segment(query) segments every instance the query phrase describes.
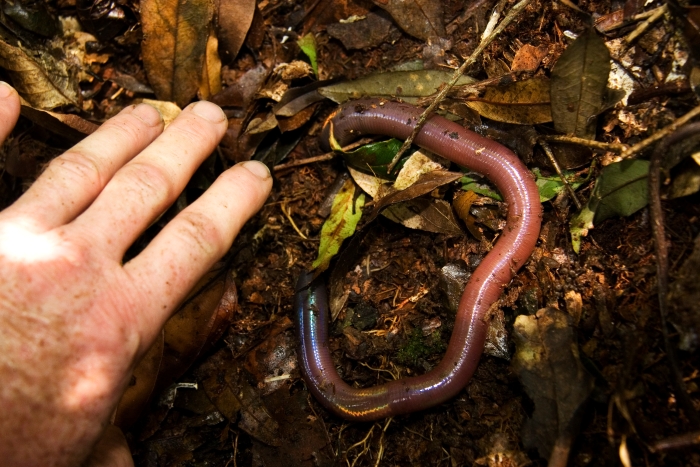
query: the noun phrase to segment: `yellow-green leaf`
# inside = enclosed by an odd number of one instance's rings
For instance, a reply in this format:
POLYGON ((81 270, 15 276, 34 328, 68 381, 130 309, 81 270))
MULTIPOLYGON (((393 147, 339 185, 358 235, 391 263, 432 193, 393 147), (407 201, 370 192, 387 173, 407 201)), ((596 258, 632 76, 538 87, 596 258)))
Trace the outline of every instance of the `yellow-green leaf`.
POLYGON ((333 202, 330 215, 323 225, 321 232, 318 256, 311 267, 321 272, 327 269, 333 256, 338 252, 344 240, 354 234, 358 223, 361 217, 365 199, 365 193, 357 194, 358 189, 352 180, 348 179, 336 195, 333 202))

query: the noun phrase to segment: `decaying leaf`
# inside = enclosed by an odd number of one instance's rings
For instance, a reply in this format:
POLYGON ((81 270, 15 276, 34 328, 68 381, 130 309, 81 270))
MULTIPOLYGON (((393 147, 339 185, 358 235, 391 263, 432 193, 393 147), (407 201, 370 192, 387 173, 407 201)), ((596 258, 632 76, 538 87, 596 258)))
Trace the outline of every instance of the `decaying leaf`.
MULTIPOLYGON (((383 73, 375 73, 356 80, 343 82, 319 88, 318 93, 340 104, 352 99, 356 99, 366 96, 383 97, 387 98, 398 97, 407 102, 414 103, 421 97, 427 97, 437 92, 440 87, 451 79, 452 72, 437 70, 418 70, 414 71, 398 71, 383 73)), ((464 85, 476 82, 472 77, 462 76, 456 85, 464 85)))
POLYGON ((58 60, 47 52, 36 50, 30 50, 19 44, 12 45, 0 39, 0 68, 5 69, 18 93, 34 108, 48 110, 67 105, 79 105, 79 90, 75 72, 71 70, 66 60, 58 60))
POLYGON ((364 49, 378 46, 386 42, 391 43, 400 38, 401 34, 393 24, 388 14, 380 9, 378 12, 369 12, 366 16, 358 18, 356 21, 348 21, 340 23, 328 24, 327 31, 329 35, 341 41, 346 49, 364 49))
POLYGON ((219 41, 223 59, 227 63, 235 58, 244 42, 247 33, 251 26, 256 8, 255 0, 217 0, 217 34, 219 41))
MULTIPOLYGON (((381 211, 390 206, 400 203, 412 200, 429 193, 439 187, 450 183, 460 178, 461 174, 458 172, 451 172, 444 170, 434 170, 427 173, 421 174, 411 186, 401 189, 392 188, 380 190, 375 198, 374 208, 368 217, 368 222, 374 219, 381 211)), ((405 210, 395 212, 393 217, 399 217, 403 218, 405 210)), ((454 233, 454 231, 450 226, 449 231, 454 233)))
POLYGON ((158 0, 142 0, 141 5, 141 16, 143 31, 142 53, 144 65, 150 83, 153 87, 159 100, 175 101, 181 108, 187 105, 195 95, 199 87, 214 8, 212 0, 180 0, 176 1, 158 0))
POLYGON ((409 228, 450 235, 459 236, 464 235, 454 214, 450 203, 443 200, 422 198, 417 198, 397 204, 393 205, 382 212, 382 215, 393 221, 401 224, 409 228))
POLYGON ((589 200, 582 210, 573 217, 570 223, 570 230, 574 252, 579 252, 581 237, 586 236, 588 232, 595 224, 614 216, 629 216, 648 204, 648 181, 649 161, 641 160, 625 160, 618 163, 611 164, 603 169, 597 180, 589 200))
POLYGON ((428 0, 373 0, 375 4, 389 13, 399 26, 402 29, 407 33, 423 41, 427 41, 446 36, 444 21, 443 4, 441 1, 428 0))
POLYGON ((169 319, 164 328, 165 334, 165 349, 157 386, 159 388, 167 387, 179 378, 200 355, 208 349, 219 339, 230 324, 237 311, 237 290, 231 275, 221 275, 218 271, 212 270, 203 277, 178 311, 169 319))
POLYGON ((588 28, 566 49, 557 62, 552 72, 551 89, 552 116, 555 128, 559 132, 589 139, 595 139, 596 117, 603 108, 606 86, 611 67, 610 62, 610 54, 602 38, 598 36, 594 28, 588 28))
POLYGON ((581 411, 594 386, 594 379, 584 368, 579 358, 579 353, 573 326, 569 315, 553 308, 546 308, 538 311, 536 315, 521 315, 516 318, 513 336, 516 342, 516 352, 513 359, 513 366, 528 395, 534 401, 535 409, 531 419, 525 424, 523 438, 525 446, 537 449, 542 457, 551 459, 556 457, 560 462, 549 465, 565 465, 571 443, 576 435, 581 411))
POLYGON ((271 416, 257 392, 248 382, 240 364, 233 359, 228 349, 222 349, 207 360, 197 371, 202 387, 210 401, 215 405, 217 410, 232 423, 238 422, 239 427, 255 438, 271 446, 278 446, 282 443, 279 438, 279 425, 271 416))
POLYGON ((324 223, 321 230, 318 256, 311 266, 320 273, 327 269, 333 256, 338 252, 343 241, 354 233, 362 214, 362 208, 365 202, 365 193, 356 193, 357 188, 352 180, 347 179, 342 187, 336 195, 332 206, 330 216, 324 223))
POLYGON ((548 122, 552 120, 550 100, 550 80, 543 77, 538 77, 523 81, 519 81, 505 86, 491 87, 487 88, 482 98, 467 101, 467 105, 488 119, 509 123, 534 125, 548 122))

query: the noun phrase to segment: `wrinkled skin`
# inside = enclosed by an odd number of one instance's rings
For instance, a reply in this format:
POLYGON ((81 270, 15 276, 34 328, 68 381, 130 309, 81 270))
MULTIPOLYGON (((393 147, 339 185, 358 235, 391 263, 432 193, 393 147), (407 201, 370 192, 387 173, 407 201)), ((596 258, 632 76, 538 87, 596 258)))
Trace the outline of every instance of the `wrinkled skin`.
MULTIPOLYGON (((0 458, 5 466, 132 465, 121 431, 107 424, 133 369, 172 312, 201 275, 227 251, 241 227, 263 204, 273 184, 268 170, 258 162, 241 163, 222 174, 207 192, 170 222, 141 254, 122 265, 124 252, 158 215, 174 202, 197 167, 212 152, 228 126, 223 111, 213 104, 201 101, 190 106, 164 131, 158 111, 144 104, 129 107, 100 127, 96 132, 53 161, 20 199, 0 213, 0 411, 0 458)), ((20 104, 15 90, 0 83, 0 141, 4 141, 17 121, 20 104)))

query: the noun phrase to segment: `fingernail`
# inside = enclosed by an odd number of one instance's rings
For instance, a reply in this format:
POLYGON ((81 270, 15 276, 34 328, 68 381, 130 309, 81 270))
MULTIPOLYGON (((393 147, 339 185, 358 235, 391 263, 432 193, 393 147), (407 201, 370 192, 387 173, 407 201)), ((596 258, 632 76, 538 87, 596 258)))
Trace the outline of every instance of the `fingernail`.
POLYGON ((159 124, 163 121, 161 116, 157 109, 147 104, 141 103, 134 107, 131 113, 145 123, 150 126, 155 126, 159 124))
POLYGON ((240 163, 240 165, 253 174, 259 178, 264 180, 271 176, 269 169, 264 163, 257 161, 252 160, 240 163))
POLYGON ((217 105, 207 101, 200 101, 195 103, 192 109, 195 114, 206 119, 211 122, 215 123, 219 123, 227 118, 226 117, 222 109, 217 105))
POLYGON ((15 92, 13 88, 7 83, 3 81, 0 81, 0 99, 4 99, 8 97, 14 93, 15 92))

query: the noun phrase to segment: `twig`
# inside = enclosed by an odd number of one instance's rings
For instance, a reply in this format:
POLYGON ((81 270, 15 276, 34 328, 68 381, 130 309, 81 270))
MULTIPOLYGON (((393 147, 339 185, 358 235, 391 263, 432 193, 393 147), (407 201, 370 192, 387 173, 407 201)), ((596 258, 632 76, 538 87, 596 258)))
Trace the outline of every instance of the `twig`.
POLYGON ((699 105, 669 125, 624 151, 620 156, 623 160, 632 157, 657 141, 672 133, 685 124, 700 114, 700 106, 699 105))
POLYGON ((576 194, 574 190, 569 183, 562 171, 560 166, 551 149, 545 140, 540 140, 539 143, 544 150, 550 162, 559 176, 567 191, 572 200, 576 206, 577 210, 581 210, 582 205, 576 194))
POLYGON ((674 449, 686 448, 690 446, 700 444, 700 431, 695 431, 693 432, 686 433, 679 435, 673 436, 656 442, 650 446, 652 452, 656 452, 674 449))
POLYGON ((561 135, 544 135, 539 138, 540 140, 558 142, 576 144, 583 146, 589 147, 594 149, 607 150, 620 153, 627 150, 630 146, 620 143, 608 143, 571 136, 561 135))
MULTIPOLYGON (((336 152, 330 152, 304 159, 297 160, 282 164, 277 165, 273 167, 273 172, 281 171, 287 169, 322 161, 332 160, 337 154, 336 152)), ((369 141, 374 141, 370 138, 363 138, 348 145, 342 148, 342 152, 347 152, 357 148, 365 144, 369 141)))
POLYGON ((439 92, 435 99, 431 104, 421 115, 418 122, 410 136, 403 144, 393 159, 388 168, 388 172, 392 172, 401 157, 408 149, 428 118, 464 73, 468 67, 472 65, 483 51, 517 16, 532 0, 522 0, 515 5, 501 22, 488 37, 483 39, 468 59, 456 70, 451 79, 439 92))
POLYGON ((659 310, 663 338, 666 355, 671 371, 671 382, 675 390, 677 399, 692 427, 696 429, 700 427, 700 418, 689 397, 683 381, 682 373, 669 337, 667 323, 668 305, 667 301, 668 287, 668 247, 666 241, 664 221, 664 215, 661 205, 660 193, 661 175, 661 164, 670 146, 692 135, 700 132, 700 121, 678 129, 672 133, 657 145, 650 161, 649 176, 649 201, 652 232, 656 249, 659 310))
POLYGON ((650 12, 650 16, 643 22, 638 25, 628 36, 624 38, 624 42, 627 46, 634 41, 638 37, 646 31, 649 26, 664 15, 668 10, 667 5, 665 4, 661 6, 650 12))
POLYGON ((297 226, 291 216, 291 214, 288 209, 286 202, 283 202, 280 207, 284 215, 286 216, 294 230, 295 230, 302 239, 307 240, 308 240, 308 237, 303 234, 297 226))
POLYGON ((295 160, 284 164, 280 164, 273 167, 273 171, 275 172, 287 169, 322 161, 332 160, 337 155, 333 152, 327 153, 312 157, 298 160, 295 160))

